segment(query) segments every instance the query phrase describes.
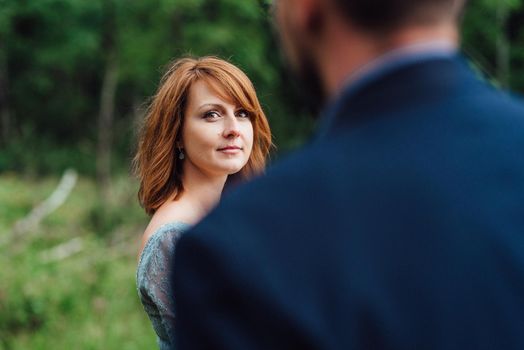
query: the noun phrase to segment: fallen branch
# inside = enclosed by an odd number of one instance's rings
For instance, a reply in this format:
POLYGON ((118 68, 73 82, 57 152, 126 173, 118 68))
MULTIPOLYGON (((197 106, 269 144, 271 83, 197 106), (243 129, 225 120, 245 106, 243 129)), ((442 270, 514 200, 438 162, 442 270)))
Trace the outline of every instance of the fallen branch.
POLYGON ((44 201, 39 204, 25 217, 17 221, 12 228, 10 236, 9 234, 2 240, 0 240, 0 245, 4 244, 13 236, 19 236, 28 232, 36 228, 42 220, 61 206, 66 200, 76 184, 78 175, 76 171, 68 168, 64 173, 58 185, 50 196, 44 201))
POLYGON ((83 250, 83 240, 78 237, 70 240, 70 241, 63 243, 48 250, 44 251, 40 253, 40 259, 45 263, 63 260, 83 250))

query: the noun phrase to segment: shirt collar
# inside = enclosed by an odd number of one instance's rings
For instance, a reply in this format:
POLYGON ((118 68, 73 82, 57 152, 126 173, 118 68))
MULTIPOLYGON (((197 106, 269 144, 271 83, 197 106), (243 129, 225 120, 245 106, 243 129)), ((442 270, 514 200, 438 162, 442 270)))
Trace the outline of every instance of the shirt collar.
POLYGON ((322 119, 316 139, 322 138, 327 132, 332 124, 336 114, 337 107, 342 97, 346 98, 351 95, 370 82, 386 74, 403 66, 437 58, 449 58, 455 56, 459 50, 453 42, 446 40, 436 40, 412 44, 389 51, 356 70, 345 79, 337 95, 335 95, 324 111, 322 119))
POLYGON ((399 67, 405 65, 428 59, 432 59, 442 57, 450 57, 456 54, 458 50, 456 46, 453 42, 446 40, 428 41, 407 45, 387 52, 361 67, 347 77, 338 91, 342 92, 349 89, 353 86, 358 86, 367 81, 375 77, 385 74, 389 71, 399 67))

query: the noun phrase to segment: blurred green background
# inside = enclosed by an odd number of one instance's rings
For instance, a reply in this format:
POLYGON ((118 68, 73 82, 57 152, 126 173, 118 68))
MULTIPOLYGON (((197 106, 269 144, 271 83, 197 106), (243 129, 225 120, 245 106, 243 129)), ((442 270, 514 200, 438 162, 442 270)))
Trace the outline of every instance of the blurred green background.
MULTIPOLYGON (((154 333, 138 299, 135 287, 136 254, 141 234, 149 220, 136 201, 137 183, 130 174, 130 163, 134 151, 137 128, 144 116, 144 111, 165 67, 171 59, 185 55, 216 55, 228 59, 243 69, 252 79, 271 124, 277 149, 274 160, 306 141, 314 127, 314 121, 300 97, 300 92, 285 66, 272 29, 267 0, 0 0, 0 349, 152 349, 156 347, 154 333)), ((471 0, 463 25, 463 49, 478 71, 494 84, 524 92, 524 9, 521 0, 471 0)))

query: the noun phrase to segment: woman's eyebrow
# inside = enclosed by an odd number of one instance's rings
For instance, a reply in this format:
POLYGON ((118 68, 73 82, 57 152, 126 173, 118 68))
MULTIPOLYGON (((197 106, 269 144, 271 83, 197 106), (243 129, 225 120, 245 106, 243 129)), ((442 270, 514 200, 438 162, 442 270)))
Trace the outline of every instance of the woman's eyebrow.
POLYGON ((225 108, 223 105, 214 103, 207 103, 202 105, 197 109, 200 110, 211 107, 212 108, 218 109, 224 112, 225 108))

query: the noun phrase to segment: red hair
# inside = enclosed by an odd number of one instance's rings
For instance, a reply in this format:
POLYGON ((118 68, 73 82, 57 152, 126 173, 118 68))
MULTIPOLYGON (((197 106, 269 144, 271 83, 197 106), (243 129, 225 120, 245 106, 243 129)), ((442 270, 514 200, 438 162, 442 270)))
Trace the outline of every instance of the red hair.
POLYGON ((140 204, 150 216, 174 194, 177 199, 183 191, 183 185, 181 179, 182 162, 176 155, 176 145, 181 137, 185 111, 190 87, 197 81, 204 81, 210 85, 222 99, 233 101, 251 115, 254 136, 252 151, 246 165, 237 173, 240 178, 247 179, 264 171, 267 157, 272 146, 271 134, 268 122, 259 102, 253 85, 249 79, 239 68, 228 62, 215 57, 203 57, 198 59, 182 58, 173 62, 161 80, 160 85, 150 105, 139 137, 138 148, 133 161, 135 172, 141 183, 138 194, 140 204))

